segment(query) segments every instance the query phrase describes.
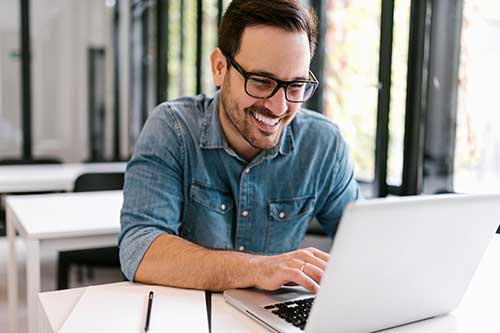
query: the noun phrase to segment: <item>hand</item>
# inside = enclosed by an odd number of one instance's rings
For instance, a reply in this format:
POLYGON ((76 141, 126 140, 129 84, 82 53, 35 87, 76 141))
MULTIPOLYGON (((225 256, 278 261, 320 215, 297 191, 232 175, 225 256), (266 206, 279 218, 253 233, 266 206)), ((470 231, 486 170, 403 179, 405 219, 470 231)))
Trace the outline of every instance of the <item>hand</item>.
POLYGON ((294 283, 303 287, 312 292, 317 292, 320 282, 329 259, 329 254, 310 246, 309 248, 301 249, 292 252, 271 256, 261 256, 256 260, 255 287, 266 290, 275 290, 286 284, 294 283))

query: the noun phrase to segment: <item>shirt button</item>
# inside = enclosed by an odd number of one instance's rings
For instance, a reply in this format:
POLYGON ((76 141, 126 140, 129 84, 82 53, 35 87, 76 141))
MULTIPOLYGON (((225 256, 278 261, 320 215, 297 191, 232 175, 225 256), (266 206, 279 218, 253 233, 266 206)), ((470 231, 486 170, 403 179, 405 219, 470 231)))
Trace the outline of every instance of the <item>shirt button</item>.
POLYGON ((245 217, 249 215, 247 214, 249 214, 247 210, 243 210, 245 211, 242 211, 241 215, 245 217))
POLYGON ((239 249, 239 251, 244 251, 245 249, 245 247, 244 246, 240 246, 239 249))
POLYGON ((250 168, 246 168, 245 171, 246 175, 247 174, 250 172, 250 168))
POLYGON ((220 210, 224 210, 222 211, 226 210, 226 205, 225 204, 221 204, 220 208, 222 209, 220 210))
POLYGON ((286 215, 285 214, 284 212, 280 212, 279 214, 279 218, 282 219, 284 219, 286 215))

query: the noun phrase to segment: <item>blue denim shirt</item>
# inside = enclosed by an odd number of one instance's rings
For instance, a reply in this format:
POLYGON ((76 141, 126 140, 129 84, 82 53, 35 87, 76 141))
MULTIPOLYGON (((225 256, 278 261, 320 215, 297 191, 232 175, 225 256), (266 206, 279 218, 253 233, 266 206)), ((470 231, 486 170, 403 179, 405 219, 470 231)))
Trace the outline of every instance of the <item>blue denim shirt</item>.
POLYGON ((148 119, 136 144, 134 153, 127 166, 124 189, 124 202, 121 212, 120 255, 122 270, 128 279, 132 280, 139 264, 154 239, 163 234, 174 234, 208 248, 242 250, 254 253, 276 254, 294 250, 301 244, 309 223, 315 216, 327 233, 333 238, 345 205, 359 197, 358 187, 354 178, 354 168, 348 147, 341 137, 338 127, 322 115, 302 108, 291 124, 284 129, 278 145, 270 150, 265 150, 248 163, 229 148, 218 119, 218 93, 212 98, 201 95, 160 104, 148 119))

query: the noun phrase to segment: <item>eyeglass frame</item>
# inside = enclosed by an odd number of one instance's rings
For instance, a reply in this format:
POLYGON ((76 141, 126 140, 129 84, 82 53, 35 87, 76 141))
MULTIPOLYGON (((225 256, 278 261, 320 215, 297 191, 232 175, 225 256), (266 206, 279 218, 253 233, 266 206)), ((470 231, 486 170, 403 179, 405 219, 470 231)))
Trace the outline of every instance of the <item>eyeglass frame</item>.
POLYGON ((285 92, 285 98, 288 102, 295 103, 303 103, 310 99, 314 94, 319 84, 319 82, 316 78, 313 72, 309 69, 309 75, 314 80, 304 80, 302 79, 290 81, 286 81, 273 78, 266 75, 259 74, 246 71, 242 66, 235 61, 235 59, 228 55, 224 55, 231 65, 233 67, 242 75, 245 80, 244 85, 245 93, 249 96, 253 98, 260 99, 268 99, 272 97, 283 87, 285 92), (254 96, 249 93, 247 89, 247 83, 250 76, 256 76, 261 77, 272 80, 277 83, 277 85, 268 97, 260 97, 254 96), (288 86, 296 83, 309 83, 313 84, 313 90, 308 98, 301 101, 292 101, 288 99, 287 92, 288 86))

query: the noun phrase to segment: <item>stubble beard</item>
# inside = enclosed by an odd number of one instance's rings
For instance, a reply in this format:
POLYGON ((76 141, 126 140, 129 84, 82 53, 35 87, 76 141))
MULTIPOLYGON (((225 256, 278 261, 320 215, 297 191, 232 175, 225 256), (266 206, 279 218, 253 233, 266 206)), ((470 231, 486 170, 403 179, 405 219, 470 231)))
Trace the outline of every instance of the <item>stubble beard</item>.
MULTIPOLYGON (((266 133, 256 128, 254 124, 251 124, 253 116, 250 112, 255 111, 259 111, 264 114, 269 114, 270 112, 268 109, 255 106, 251 106, 244 109, 240 108, 237 102, 231 99, 228 93, 224 94, 221 90, 221 100, 224 113, 238 133, 253 147, 257 149, 266 150, 273 148, 277 145, 281 136, 282 128, 277 135, 274 133, 266 133), (259 135, 265 138, 270 138, 274 136, 272 142, 261 140, 256 136, 259 135), (255 133, 251 130, 253 129, 255 133)), ((227 92, 229 87, 227 86, 225 90, 227 92)))

